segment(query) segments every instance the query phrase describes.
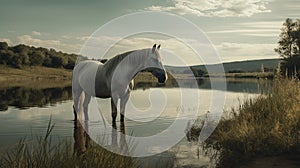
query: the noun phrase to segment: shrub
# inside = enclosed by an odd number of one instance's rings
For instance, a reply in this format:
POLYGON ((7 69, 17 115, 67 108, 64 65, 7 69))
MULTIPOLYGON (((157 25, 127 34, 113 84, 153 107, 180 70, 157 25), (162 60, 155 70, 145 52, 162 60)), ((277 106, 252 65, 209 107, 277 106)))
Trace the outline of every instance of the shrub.
POLYGON ((256 98, 247 100, 236 110, 231 110, 232 117, 229 119, 222 119, 212 135, 206 142, 207 147, 212 147, 220 151, 219 160, 219 166, 224 167, 231 167, 240 164, 241 162, 257 156, 263 155, 263 156, 280 154, 288 152, 299 152, 300 142, 300 90, 299 83, 296 79, 291 80, 279 78, 274 79, 272 91, 266 95, 261 95, 256 98))

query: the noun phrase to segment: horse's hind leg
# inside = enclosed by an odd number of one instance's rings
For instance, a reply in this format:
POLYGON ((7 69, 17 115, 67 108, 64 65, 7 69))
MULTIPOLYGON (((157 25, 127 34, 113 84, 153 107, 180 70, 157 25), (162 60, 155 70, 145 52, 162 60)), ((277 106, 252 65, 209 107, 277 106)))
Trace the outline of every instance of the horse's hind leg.
POLYGON ((84 114, 85 118, 85 120, 89 120, 88 111, 88 104, 89 104, 91 99, 91 95, 89 95, 86 93, 85 92, 85 97, 83 105, 84 114))
POLYGON ((77 89, 73 91, 74 101, 73 108, 74 118, 75 122, 78 118, 77 115, 78 117, 79 109, 79 99, 81 95, 82 91, 82 89, 80 88, 75 88, 77 89))

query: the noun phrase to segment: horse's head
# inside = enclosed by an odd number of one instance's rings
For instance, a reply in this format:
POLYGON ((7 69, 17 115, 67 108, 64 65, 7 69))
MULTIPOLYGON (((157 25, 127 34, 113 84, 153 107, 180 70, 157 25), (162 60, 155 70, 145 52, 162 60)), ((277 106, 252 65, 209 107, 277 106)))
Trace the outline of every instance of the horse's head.
POLYGON ((159 53, 160 48, 160 44, 157 48, 155 43, 152 48, 151 48, 149 53, 148 58, 145 64, 146 70, 146 71, 150 72, 157 78, 159 83, 165 83, 168 77, 163 64, 159 53))

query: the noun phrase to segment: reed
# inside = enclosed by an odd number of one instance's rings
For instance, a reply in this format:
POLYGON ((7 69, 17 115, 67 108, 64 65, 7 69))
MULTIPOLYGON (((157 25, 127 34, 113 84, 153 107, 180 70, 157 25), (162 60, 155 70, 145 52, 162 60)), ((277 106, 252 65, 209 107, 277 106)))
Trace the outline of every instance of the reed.
POLYGON ((238 109, 232 109, 230 112, 232 117, 230 118, 222 119, 213 133, 206 142, 206 147, 212 147, 219 151, 218 158, 219 162, 218 167, 232 167, 237 166, 246 161, 261 156, 272 156, 287 153, 298 153, 300 148, 300 83, 295 79, 290 80, 278 77, 274 79, 272 91, 266 95, 261 95, 255 98, 249 99, 241 104, 238 109))
POLYGON ((92 142, 88 144, 89 146, 85 152, 81 153, 74 151, 71 140, 62 140, 59 142, 54 144, 51 139, 52 135, 51 134, 54 124, 51 124, 51 118, 47 128, 47 131, 44 137, 36 137, 34 141, 29 141, 25 138, 21 139, 17 145, 9 150, 2 154, 0 158, 0 167, 9 167, 13 168, 28 167, 33 167, 54 168, 61 167, 59 168, 82 167, 113 167, 119 167, 139 167, 138 162, 133 158, 115 154, 103 148, 92 142))

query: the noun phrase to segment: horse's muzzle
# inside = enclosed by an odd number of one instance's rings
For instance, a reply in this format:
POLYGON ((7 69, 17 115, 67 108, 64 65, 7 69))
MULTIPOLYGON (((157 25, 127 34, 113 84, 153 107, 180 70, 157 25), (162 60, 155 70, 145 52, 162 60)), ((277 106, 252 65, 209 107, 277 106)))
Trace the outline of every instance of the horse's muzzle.
POLYGON ((161 84, 166 82, 167 78, 167 75, 165 71, 161 69, 157 68, 148 68, 150 69, 146 69, 150 72, 157 78, 159 84, 160 82, 161 84))
POLYGON ((164 74, 160 74, 159 76, 158 74, 157 80, 158 78, 158 83, 165 83, 167 78, 166 77, 164 74))

